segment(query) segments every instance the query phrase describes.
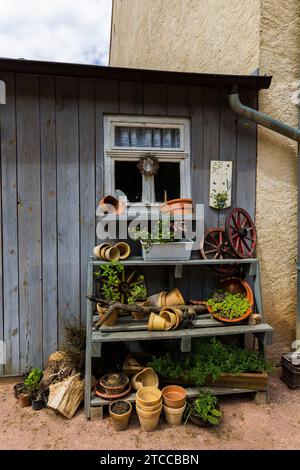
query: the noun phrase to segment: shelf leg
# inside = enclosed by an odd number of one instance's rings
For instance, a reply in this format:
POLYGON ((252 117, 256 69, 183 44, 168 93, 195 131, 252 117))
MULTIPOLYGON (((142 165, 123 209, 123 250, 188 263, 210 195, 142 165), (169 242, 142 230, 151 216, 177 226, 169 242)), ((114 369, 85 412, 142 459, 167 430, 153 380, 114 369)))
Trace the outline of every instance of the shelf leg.
POLYGON ((190 352, 191 350, 191 338, 189 337, 183 337, 181 340, 181 352, 190 352))
POLYGON ((103 406, 100 406, 96 407, 91 407, 90 413, 90 417, 91 421, 102 420, 103 420, 103 406))
MULTIPOLYGON (((92 332, 93 310, 93 304, 91 300, 87 300, 87 306, 86 329, 86 347, 85 370, 85 387, 84 408, 84 412, 87 419, 91 419, 91 378, 92 356, 92 332)), ((92 295, 93 291, 93 266, 89 261, 88 266, 88 274, 87 287, 88 295, 92 295)))

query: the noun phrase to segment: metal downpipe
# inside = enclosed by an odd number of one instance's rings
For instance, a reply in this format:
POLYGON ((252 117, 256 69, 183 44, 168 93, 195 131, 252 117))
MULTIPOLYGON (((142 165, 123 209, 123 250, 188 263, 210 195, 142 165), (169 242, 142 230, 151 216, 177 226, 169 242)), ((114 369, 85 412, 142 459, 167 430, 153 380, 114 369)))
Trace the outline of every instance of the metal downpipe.
POLYGON ((265 127, 271 130, 294 140, 300 143, 300 130, 292 127, 262 112, 256 110, 245 105, 241 103, 238 92, 237 87, 233 87, 233 88, 228 97, 229 104, 235 113, 241 116, 265 127))

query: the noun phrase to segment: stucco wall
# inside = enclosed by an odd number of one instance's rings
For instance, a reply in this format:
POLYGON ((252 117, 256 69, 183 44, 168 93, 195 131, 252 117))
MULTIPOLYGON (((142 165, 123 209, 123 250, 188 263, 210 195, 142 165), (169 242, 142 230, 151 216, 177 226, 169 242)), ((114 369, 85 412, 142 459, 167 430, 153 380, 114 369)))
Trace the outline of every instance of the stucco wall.
MULTIPOLYGON (((247 74, 259 67, 261 74, 273 74, 273 81, 269 90, 261 92, 259 99, 259 109, 296 127, 298 122, 298 109, 295 103, 295 91, 300 74, 300 0, 207 0, 114 0, 111 52, 111 65, 204 72, 238 74, 247 74)), ((262 281, 264 308, 268 320, 275 328, 272 352, 278 358, 283 350, 288 350, 295 337, 296 295, 297 215, 297 174, 296 169, 297 147, 294 142, 260 127, 258 133, 256 222, 259 236, 258 253, 262 261, 262 281)))

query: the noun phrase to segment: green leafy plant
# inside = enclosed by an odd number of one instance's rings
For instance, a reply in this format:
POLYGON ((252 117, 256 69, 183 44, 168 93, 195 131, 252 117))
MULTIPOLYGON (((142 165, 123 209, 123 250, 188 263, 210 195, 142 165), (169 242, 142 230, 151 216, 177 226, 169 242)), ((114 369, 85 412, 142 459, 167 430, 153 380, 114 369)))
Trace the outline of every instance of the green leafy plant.
POLYGON ((120 262, 116 261, 112 261, 107 263, 100 265, 99 271, 94 272, 94 276, 101 278, 102 282, 100 291, 102 298, 108 301, 116 302, 120 300, 120 293, 118 287, 120 280, 118 274, 124 271, 124 266, 120 262))
POLYGON ((151 248, 154 244, 160 244, 164 243, 177 242, 181 238, 180 234, 185 233, 186 229, 183 223, 179 222, 171 222, 167 220, 159 220, 153 230, 150 232, 144 229, 137 228, 128 230, 134 240, 140 240, 144 245, 146 251, 149 252, 151 248))
POLYGON ((224 291, 219 290, 207 301, 207 305, 211 308, 213 314, 220 317, 230 319, 236 319, 242 317, 247 311, 250 307, 250 303, 248 302, 247 297, 241 294, 237 294, 231 293, 224 291))
POLYGON ((38 368, 33 368, 29 373, 24 381, 24 385, 27 392, 28 391, 31 395, 35 395, 39 390, 41 386, 41 381, 43 374, 42 370, 38 368))
POLYGON ((224 192, 219 192, 214 195, 214 202, 217 207, 217 208, 221 209, 224 208, 225 205, 228 200, 228 192, 226 191, 222 191, 224 192))
POLYGON ((205 422, 207 422, 213 425, 218 425, 222 416, 222 414, 218 407, 218 399, 209 392, 199 392, 197 399, 187 405, 185 412, 185 425, 189 419, 191 415, 193 415, 201 419, 205 422))
POLYGON ((181 353, 170 345, 169 350, 158 356, 153 358, 148 365, 164 378, 172 380, 176 379, 183 383, 199 386, 208 383, 217 381, 222 373, 238 374, 248 372, 265 372, 270 373, 273 369, 272 363, 257 352, 252 350, 243 349, 234 344, 228 345, 223 344, 215 338, 205 338, 194 342, 191 353, 181 353))
POLYGON ((147 297, 147 291, 146 287, 144 283, 144 276, 140 275, 138 280, 140 283, 133 286, 131 290, 130 295, 127 300, 128 304, 133 304, 133 303, 145 300, 147 297))

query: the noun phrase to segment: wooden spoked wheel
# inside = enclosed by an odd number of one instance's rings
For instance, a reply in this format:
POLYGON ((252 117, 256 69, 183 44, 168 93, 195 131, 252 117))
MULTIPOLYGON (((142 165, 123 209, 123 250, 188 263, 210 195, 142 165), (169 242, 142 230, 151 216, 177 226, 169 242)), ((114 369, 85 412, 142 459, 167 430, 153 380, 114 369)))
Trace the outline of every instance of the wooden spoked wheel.
POLYGON ((256 245, 257 239, 257 235, 254 223, 247 211, 241 208, 234 208, 228 215, 226 219, 225 226, 226 235, 230 245, 232 253, 236 256, 240 258, 250 258, 254 256, 256 245))
MULTIPOLYGON (((200 251, 203 259, 213 259, 217 260, 220 259, 232 258, 232 254, 230 245, 224 228, 215 227, 217 228, 211 228, 205 232, 204 236, 200 243, 200 251)), ((212 265, 211 268, 220 273, 225 274, 233 274, 241 268, 237 265, 229 264, 223 264, 221 265, 212 265)))

